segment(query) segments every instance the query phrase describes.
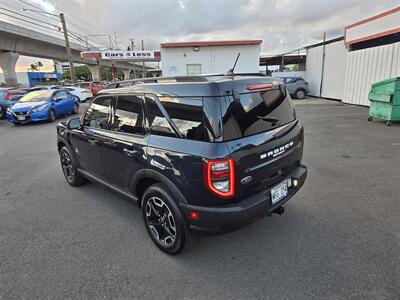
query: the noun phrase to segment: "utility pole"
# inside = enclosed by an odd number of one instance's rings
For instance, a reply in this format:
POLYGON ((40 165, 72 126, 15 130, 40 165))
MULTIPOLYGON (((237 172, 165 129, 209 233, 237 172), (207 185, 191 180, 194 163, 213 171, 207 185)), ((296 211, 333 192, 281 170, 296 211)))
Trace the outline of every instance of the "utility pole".
POLYGON ((323 80, 324 74, 325 55, 325 48, 326 36, 326 32, 324 32, 323 37, 323 48, 322 55, 321 72, 321 77, 319 93, 319 97, 322 97, 323 80))
MULTIPOLYGON (((135 66, 135 62, 134 60, 132 61, 133 67, 134 79, 136 79, 136 73, 135 66)), ((134 42, 132 38, 130 39, 131 43, 131 51, 133 51, 134 47, 134 42)))
MULTIPOLYGON (((142 78, 145 78, 145 63, 143 59, 142 66, 142 78)), ((143 51, 144 49, 144 42, 145 41, 141 40, 142 48, 143 51)))
POLYGON ((64 35, 66 46, 67 55, 69 63, 70 68, 70 72, 71 78, 72 83, 75 83, 76 80, 75 75, 74 67, 72 57, 71 49, 69 44, 68 33, 66 27, 66 25, 64 15, 63 13, 60 13, 60 18, 62 25, 64 35))

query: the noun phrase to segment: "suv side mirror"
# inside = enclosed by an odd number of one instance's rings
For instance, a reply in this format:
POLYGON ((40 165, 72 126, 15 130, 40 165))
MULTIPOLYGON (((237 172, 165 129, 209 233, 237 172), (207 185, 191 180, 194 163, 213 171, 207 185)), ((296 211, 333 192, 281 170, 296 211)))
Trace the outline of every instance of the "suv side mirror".
POLYGON ((71 130, 74 129, 79 129, 81 126, 80 118, 72 118, 68 120, 66 126, 67 124, 67 128, 71 130))

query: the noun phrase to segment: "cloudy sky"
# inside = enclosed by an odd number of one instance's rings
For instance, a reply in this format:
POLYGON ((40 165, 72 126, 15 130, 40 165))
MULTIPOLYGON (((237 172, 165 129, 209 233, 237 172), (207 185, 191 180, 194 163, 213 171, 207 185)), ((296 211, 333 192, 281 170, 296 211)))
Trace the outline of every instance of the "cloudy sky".
MULTIPOLYGON (((125 49, 130 43, 130 38, 134 39, 135 45, 139 47, 143 38, 146 49, 159 49, 160 42, 214 40, 257 39, 262 39, 262 54, 278 54, 320 41, 325 30, 329 38, 342 35, 344 26, 400 5, 400 0, 366 0, 362 1, 342 0, 310 0, 306 1, 288 0, 242 0, 163 0, 149 0, 145 1, 129 0, 0 0, 0 8, 10 9, 35 20, 45 21, 51 24, 59 25, 55 17, 47 17, 41 13, 30 11, 21 12, 22 8, 36 9, 33 6, 54 14, 65 13, 69 30, 80 36, 99 34, 111 34, 114 45, 115 35, 118 46, 125 49)), ((5 15, 4 13, 22 17, 0 9, 0 20, 5 20, 35 29, 35 26, 5 15)), ((109 47, 109 37, 89 37, 90 43, 101 48, 109 47)), ((18 63, 18 70, 25 71, 29 63, 38 60, 21 56, 18 63)), ((41 59, 45 64, 45 69, 52 70, 52 62, 41 59)), ((63 37, 56 32, 41 28, 40 31, 63 37)))

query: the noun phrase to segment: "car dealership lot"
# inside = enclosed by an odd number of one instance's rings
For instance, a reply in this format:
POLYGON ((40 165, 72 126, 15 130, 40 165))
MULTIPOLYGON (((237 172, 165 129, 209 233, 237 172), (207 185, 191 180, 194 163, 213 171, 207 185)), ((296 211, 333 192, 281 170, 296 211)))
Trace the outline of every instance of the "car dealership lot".
POLYGON ((395 299, 400 296, 400 203, 399 199, 400 171, 400 123, 387 128, 382 122, 366 122, 368 108, 344 105, 336 102, 308 99, 297 103, 297 112, 305 127, 305 163, 309 169, 308 179, 303 189, 285 205, 286 213, 282 216, 274 215, 242 230, 228 235, 200 238, 192 248, 178 256, 169 256, 159 251, 148 237, 143 224, 140 210, 135 205, 97 184, 88 184, 78 188, 70 187, 64 179, 59 163, 56 144, 55 123, 42 123, 16 127, 2 120, 0 126, 0 298, 134 298, 248 298, 293 299, 316 298, 395 299))

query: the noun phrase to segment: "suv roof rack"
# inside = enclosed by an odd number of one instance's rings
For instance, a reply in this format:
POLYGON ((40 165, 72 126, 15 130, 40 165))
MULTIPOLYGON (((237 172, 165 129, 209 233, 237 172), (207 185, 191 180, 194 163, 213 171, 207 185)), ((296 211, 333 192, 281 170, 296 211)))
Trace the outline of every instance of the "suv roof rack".
POLYGON ((153 77, 131 80, 146 83, 159 83, 166 82, 164 83, 171 82, 205 82, 210 81, 206 78, 215 77, 227 77, 229 78, 237 76, 250 76, 265 77, 267 76, 261 73, 235 73, 233 76, 224 74, 220 73, 222 74, 208 74, 189 76, 185 76, 163 77, 153 77))
POLYGON ((266 75, 259 73, 235 73, 234 75, 218 74, 208 74, 189 76, 184 76, 162 77, 151 77, 134 79, 124 80, 118 82, 119 84, 129 82, 134 82, 138 84, 155 83, 155 84, 160 83, 185 83, 206 82, 213 81, 213 79, 217 77, 230 78, 240 76, 249 76, 262 77, 266 77, 266 75))

